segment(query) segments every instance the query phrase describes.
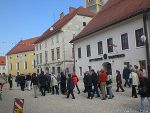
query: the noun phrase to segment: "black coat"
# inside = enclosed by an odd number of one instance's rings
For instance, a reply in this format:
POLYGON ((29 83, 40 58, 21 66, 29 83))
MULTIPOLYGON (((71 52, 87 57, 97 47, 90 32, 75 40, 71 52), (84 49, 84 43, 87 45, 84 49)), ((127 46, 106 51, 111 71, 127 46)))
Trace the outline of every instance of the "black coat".
POLYGON ((36 77, 32 77, 32 81, 33 85, 38 85, 38 77, 34 76, 36 77))
POLYGON ((130 74, 131 72, 129 68, 124 68, 123 71, 123 78, 125 79, 129 79, 130 74))
POLYGON ((27 75, 26 78, 27 81, 31 81, 31 76, 29 75, 27 75))
POLYGON ((67 80, 67 90, 73 90, 74 89, 74 85, 73 81, 71 77, 70 76, 67 80))
POLYGON ((97 73, 93 72, 95 73, 92 73, 92 77, 90 78, 92 78, 92 82, 94 86, 97 85, 98 78, 97 73))
POLYGON ((140 79, 139 92, 140 93, 141 97, 150 97, 150 79, 147 78, 140 79), (145 90, 144 93, 143 90, 145 90), (142 89, 140 90, 140 89, 142 89), (143 88, 143 89, 142 88, 143 88), (141 91, 142 90, 142 91, 141 91))
POLYGON ((86 73, 84 75, 84 80, 83 78, 85 86, 92 86, 92 79, 91 75, 90 75, 86 73))
POLYGON ((25 76, 20 76, 20 80, 19 78, 20 82, 20 84, 25 84, 26 81, 25 76))
POLYGON ((46 86, 47 81, 47 77, 44 75, 40 75, 39 80, 40 85, 42 86, 46 86))
POLYGON ((8 78, 8 82, 12 82, 13 78, 14 77, 10 76, 8 78))

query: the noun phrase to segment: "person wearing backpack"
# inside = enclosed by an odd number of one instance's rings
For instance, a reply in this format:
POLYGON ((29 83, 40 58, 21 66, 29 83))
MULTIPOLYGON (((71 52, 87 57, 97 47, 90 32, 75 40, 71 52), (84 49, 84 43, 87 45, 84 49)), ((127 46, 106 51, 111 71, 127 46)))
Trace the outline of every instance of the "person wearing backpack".
POLYGON ((54 73, 52 73, 51 78, 52 93, 54 96, 56 90, 56 94, 59 95, 58 89, 58 85, 57 78, 54 73))
POLYGON ((78 94, 80 94, 80 90, 78 86, 78 82, 79 80, 75 72, 72 77, 74 85, 77 89, 78 90, 78 94))

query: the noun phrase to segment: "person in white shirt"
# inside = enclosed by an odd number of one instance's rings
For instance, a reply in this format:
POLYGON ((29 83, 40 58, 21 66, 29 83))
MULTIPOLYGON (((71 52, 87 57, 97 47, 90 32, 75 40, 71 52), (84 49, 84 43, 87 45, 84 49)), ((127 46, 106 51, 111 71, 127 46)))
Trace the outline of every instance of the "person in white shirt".
POLYGON ((137 98, 137 95, 136 88, 139 84, 139 80, 138 75, 136 72, 136 70, 131 70, 130 77, 132 80, 132 97, 137 98))

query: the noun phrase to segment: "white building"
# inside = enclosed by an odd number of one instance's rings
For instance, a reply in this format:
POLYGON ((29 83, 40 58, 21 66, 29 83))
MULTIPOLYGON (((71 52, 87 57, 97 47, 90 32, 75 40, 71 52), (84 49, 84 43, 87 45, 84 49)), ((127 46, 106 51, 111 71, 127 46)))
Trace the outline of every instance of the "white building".
POLYGON ((149 11, 150 5, 150 1, 146 0, 109 0, 99 12, 91 21, 71 42, 75 43, 74 44, 75 52, 75 58, 76 62, 75 65, 76 71, 78 75, 83 75, 84 72, 89 70, 94 69, 95 71, 100 70, 103 68, 107 71, 111 73, 115 76, 116 72, 116 70, 120 70, 121 74, 125 64, 126 65, 132 65, 132 66, 136 65, 140 68, 142 67, 147 68, 147 62, 150 62, 150 58, 149 55, 150 53, 149 48, 150 50, 149 45, 150 41, 147 40, 149 40, 150 24, 150 15, 149 11), (142 34, 146 36, 146 44, 143 40, 141 40, 145 38, 141 38, 142 34))
POLYGON ((86 9, 87 8, 80 7, 76 9, 72 7, 70 7, 69 12, 67 15, 64 15, 64 13, 61 13, 60 18, 57 22, 52 25, 46 32, 42 34, 41 38, 35 43, 35 51, 37 62, 37 72, 49 70, 51 72, 58 73, 62 71, 68 73, 73 72, 74 61, 73 51, 73 45, 69 43, 75 36, 76 35, 85 27, 95 14, 86 9))
POLYGON ((4 72, 6 75, 6 57, 4 56, 0 56, 0 74, 2 75, 4 72))

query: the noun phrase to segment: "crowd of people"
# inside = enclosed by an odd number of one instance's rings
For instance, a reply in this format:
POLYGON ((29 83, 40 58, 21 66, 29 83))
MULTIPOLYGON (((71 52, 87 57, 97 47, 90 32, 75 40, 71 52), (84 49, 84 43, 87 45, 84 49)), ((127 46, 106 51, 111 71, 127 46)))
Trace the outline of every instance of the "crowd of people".
MULTIPOLYGON (((78 83, 79 79, 76 73, 71 74, 67 74, 67 76, 62 72, 56 76, 54 73, 49 74, 48 70, 45 74, 43 71, 39 74, 34 73, 31 75, 32 74, 23 75, 25 74, 18 75, 15 77, 15 81, 17 85, 17 87, 21 87, 21 91, 25 91, 25 88, 30 91, 33 88, 35 98, 38 98, 38 89, 41 93, 41 96, 45 96, 48 93, 59 95, 60 93, 64 95, 68 98, 69 98, 70 94, 72 95, 72 99, 75 99, 74 90, 77 89, 79 95, 81 92, 78 83)), ((132 85, 132 97, 137 98, 138 98, 138 94, 139 94, 141 98, 141 103, 140 101, 141 106, 140 111, 143 112, 145 111, 144 106, 144 102, 145 96, 148 100, 150 104, 150 81, 146 73, 146 70, 142 69, 138 69, 138 66, 135 65, 134 67, 130 66, 130 67, 125 66, 123 70, 123 71, 122 75, 119 70, 116 70, 116 84, 117 82, 116 88, 116 92, 120 92, 119 91, 120 88, 122 92, 126 91, 124 89, 125 86, 131 87, 132 85), (122 84, 123 84, 122 78, 125 79, 124 87, 123 86, 122 84)), ((87 93, 87 98, 89 99, 93 99, 96 94, 97 99, 100 96, 101 100, 112 99, 114 98, 114 94, 112 90, 112 85, 114 81, 111 73, 107 72, 104 70, 99 71, 95 72, 93 69, 90 71, 86 71, 84 74, 83 80, 84 86, 84 93, 87 93)), ((11 74, 10 73, 7 79, 11 90, 13 85, 13 78, 11 74)), ((6 80, 6 79, 0 79, 0 90, 2 91, 3 86, 6 80)))

